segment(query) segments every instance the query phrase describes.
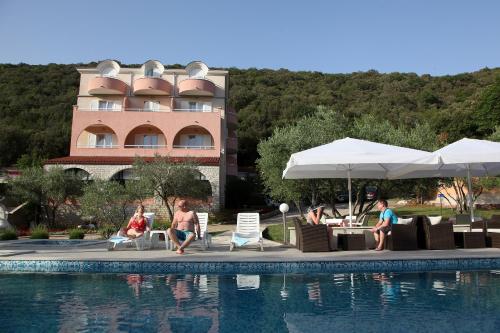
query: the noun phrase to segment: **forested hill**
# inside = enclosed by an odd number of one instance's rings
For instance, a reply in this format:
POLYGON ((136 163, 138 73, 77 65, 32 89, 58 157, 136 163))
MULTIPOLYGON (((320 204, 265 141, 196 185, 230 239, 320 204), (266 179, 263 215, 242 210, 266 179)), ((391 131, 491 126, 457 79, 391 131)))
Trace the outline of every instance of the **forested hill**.
MULTIPOLYGON (((500 69, 484 69, 478 72, 438 77, 408 73, 381 74, 375 71, 346 74, 327 74, 316 72, 292 72, 287 70, 249 69, 245 70, 230 68, 230 104, 239 112, 239 165, 252 165, 257 157, 256 146, 259 140, 270 135, 275 127, 289 124, 306 115, 313 113, 318 105, 329 106, 351 117, 355 117, 365 113, 371 113, 398 124, 407 125, 427 121, 444 140, 450 142, 462 137, 484 137, 492 133, 500 123, 500 69)), ((0 166, 7 166, 17 163, 26 165, 32 161, 68 155, 69 151, 72 105, 76 103, 79 75, 75 68, 88 64, 56 65, 0 64, 0 166)))

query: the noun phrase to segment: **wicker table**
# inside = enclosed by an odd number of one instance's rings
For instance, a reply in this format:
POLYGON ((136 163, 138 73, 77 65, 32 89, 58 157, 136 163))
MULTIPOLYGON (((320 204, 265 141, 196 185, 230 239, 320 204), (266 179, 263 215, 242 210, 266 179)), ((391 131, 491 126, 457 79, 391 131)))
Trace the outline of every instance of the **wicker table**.
POLYGON ((338 234, 338 245, 340 249, 341 247, 344 251, 359 250, 364 250, 366 249, 365 240, 365 235, 363 234, 338 234))
POLYGON ((486 240, 484 232, 454 232, 454 238, 456 246, 462 248, 486 248, 486 240))

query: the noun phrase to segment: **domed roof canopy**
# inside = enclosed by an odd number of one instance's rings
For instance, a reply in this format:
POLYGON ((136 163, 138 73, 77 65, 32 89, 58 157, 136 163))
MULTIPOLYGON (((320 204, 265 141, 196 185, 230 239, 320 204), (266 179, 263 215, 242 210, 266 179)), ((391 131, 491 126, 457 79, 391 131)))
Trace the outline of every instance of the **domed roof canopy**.
POLYGON ((119 65, 116 61, 112 60, 104 60, 97 65, 97 69, 101 75, 101 76, 110 77, 116 77, 118 74, 120 70, 120 66, 119 65))
POLYGON ((186 66, 186 70, 190 78, 204 78, 207 74, 209 69, 208 69, 207 65, 200 61, 193 61, 186 66))
POLYGON ((159 61, 155 60, 149 60, 142 65, 141 69, 143 72, 145 76, 152 77, 159 77, 163 74, 164 70, 164 66, 159 61))

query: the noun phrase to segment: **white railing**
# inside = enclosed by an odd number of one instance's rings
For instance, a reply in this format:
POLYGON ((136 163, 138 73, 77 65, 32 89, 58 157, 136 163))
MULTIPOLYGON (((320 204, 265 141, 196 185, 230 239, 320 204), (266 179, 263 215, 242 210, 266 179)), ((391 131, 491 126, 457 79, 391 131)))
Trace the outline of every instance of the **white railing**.
POLYGON ((166 145, 149 145, 144 144, 140 145, 126 145, 123 147, 128 148, 136 148, 151 149, 164 148, 168 146, 166 145))
POLYGON ((170 110, 168 109, 162 108, 158 109, 142 108, 126 108, 125 111, 142 112, 167 112, 170 110))
POLYGON ((110 112, 118 112, 123 110, 123 108, 119 107, 121 108, 115 108, 111 109, 103 108, 102 109, 96 108, 78 108, 78 111, 82 111, 86 112, 91 111, 91 112, 93 111, 110 112))
POLYGON ((207 109, 182 109, 178 108, 180 109, 173 109, 174 112, 213 112, 213 108, 207 109))
POLYGON ((77 148, 107 148, 105 149, 114 148, 118 148, 121 146, 117 145, 77 145, 77 148))
POLYGON ((173 148, 186 149, 197 149, 206 150, 215 149, 215 146, 201 146, 183 145, 173 145, 173 148))
POLYGON ((170 109, 163 108, 159 109, 137 108, 125 108, 105 109, 98 109, 88 108, 90 109, 82 108, 78 108, 78 111, 91 112, 118 112, 123 111, 144 112, 168 112, 170 109))

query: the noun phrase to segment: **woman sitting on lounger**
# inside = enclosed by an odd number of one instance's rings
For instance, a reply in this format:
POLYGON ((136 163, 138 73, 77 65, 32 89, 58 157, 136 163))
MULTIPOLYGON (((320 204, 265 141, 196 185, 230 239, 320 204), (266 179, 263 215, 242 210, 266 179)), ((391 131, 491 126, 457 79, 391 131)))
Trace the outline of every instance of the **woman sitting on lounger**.
POLYGON ((323 214, 324 206, 319 206, 315 208, 309 208, 308 213, 306 217, 307 221, 307 223, 312 225, 316 225, 320 224, 320 221, 323 216, 323 214))
POLYGON ((143 216, 144 210, 144 206, 140 205, 136 208, 134 216, 130 220, 127 226, 124 231, 127 236, 132 239, 140 237, 144 234, 145 231, 149 231, 149 227, 145 217, 143 216))

